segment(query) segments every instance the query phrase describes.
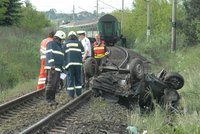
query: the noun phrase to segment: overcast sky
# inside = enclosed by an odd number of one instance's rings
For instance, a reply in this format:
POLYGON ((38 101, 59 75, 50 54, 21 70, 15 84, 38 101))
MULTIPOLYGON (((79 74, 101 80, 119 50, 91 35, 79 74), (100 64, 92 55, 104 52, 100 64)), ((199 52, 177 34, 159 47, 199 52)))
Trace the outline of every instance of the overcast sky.
MULTIPOLYGON (((62 12, 63 13, 72 13, 73 7, 74 4, 75 6, 75 13, 77 13, 86 10, 84 11, 93 12, 95 9, 96 11, 97 0, 30 0, 31 3, 35 6, 38 11, 48 11, 48 10, 53 8, 57 10, 58 13, 62 12)), ((114 10, 119 9, 119 11, 122 7, 122 0, 99 0, 99 12, 103 12, 108 13, 113 11, 114 10)), ((127 8, 131 9, 132 8, 132 4, 133 0, 124 0, 124 7, 127 8)))

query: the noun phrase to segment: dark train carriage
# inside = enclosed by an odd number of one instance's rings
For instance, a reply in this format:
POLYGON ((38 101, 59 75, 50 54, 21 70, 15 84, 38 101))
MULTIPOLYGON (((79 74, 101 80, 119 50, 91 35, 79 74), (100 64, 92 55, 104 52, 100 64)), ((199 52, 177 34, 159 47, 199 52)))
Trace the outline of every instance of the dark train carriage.
POLYGON ((86 31, 86 36, 92 41, 90 42, 94 42, 94 38, 96 33, 99 33, 102 40, 104 40, 107 46, 113 46, 116 42, 120 40, 121 30, 120 24, 117 19, 113 16, 109 14, 103 15, 105 16, 100 17, 98 21, 96 20, 87 20, 75 22, 70 23, 65 25, 61 25, 60 28, 64 28, 67 29, 68 32, 72 30, 77 31, 82 30, 86 31))
POLYGON ((121 30, 120 25, 117 19, 113 16, 109 14, 107 14, 103 16, 99 19, 98 24, 98 30, 101 37, 101 39, 103 39, 107 45, 113 45, 118 41, 119 41, 121 33, 121 30))

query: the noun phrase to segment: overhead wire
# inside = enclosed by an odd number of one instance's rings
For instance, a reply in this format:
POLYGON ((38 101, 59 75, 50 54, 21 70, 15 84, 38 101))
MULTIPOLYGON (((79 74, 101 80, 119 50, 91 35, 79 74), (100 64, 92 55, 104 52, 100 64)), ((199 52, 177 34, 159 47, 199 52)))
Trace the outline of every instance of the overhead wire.
POLYGON ((79 6, 78 7, 78 8, 83 10, 84 11, 89 12, 87 10, 79 6))
POLYGON ((115 7, 104 2, 100 0, 97 0, 100 2, 114 9, 119 10, 119 9, 115 7))

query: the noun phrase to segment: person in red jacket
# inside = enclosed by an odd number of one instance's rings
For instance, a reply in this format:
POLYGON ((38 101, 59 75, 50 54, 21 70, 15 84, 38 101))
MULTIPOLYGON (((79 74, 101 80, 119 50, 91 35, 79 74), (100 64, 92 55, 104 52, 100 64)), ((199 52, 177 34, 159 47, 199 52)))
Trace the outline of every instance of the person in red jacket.
POLYGON ((40 54, 41 64, 40 73, 38 81, 37 90, 41 90, 45 88, 46 77, 47 75, 44 68, 45 64, 46 54, 46 49, 48 42, 52 41, 53 39, 53 37, 55 33, 56 32, 52 31, 48 34, 48 37, 42 40, 40 47, 40 54))
POLYGON ((96 34, 95 36, 95 40, 96 40, 93 44, 93 49, 94 57, 96 60, 98 65, 100 66, 102 64, 102 60, 107 54, 108 53, 106 47, 105 43, 102 39, 101 41, 99 34, 96 34))

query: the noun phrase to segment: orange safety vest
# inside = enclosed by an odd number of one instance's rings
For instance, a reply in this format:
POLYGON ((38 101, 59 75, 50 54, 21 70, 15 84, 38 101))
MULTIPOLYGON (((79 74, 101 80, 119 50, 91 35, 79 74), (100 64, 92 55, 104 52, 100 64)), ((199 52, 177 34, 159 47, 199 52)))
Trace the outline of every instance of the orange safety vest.
POLYGON ((94 54, 94 58, 101 58, 105 56, 105 49, 104 40, 103 42, 102 40, 100 45, 97 45, 96 40, 93 45, 94 54))
POLYGON ((41 64, 40 75, 38 81, 37 90, 41 90, 45 88, 46 77, 46 73, 44 68, 45 64, 46 54, 46 49, 48 42, 52 41, 54 39, 49 37, 47 38, 43 40, 42 40, 40 48, 40 54, 41 64))

